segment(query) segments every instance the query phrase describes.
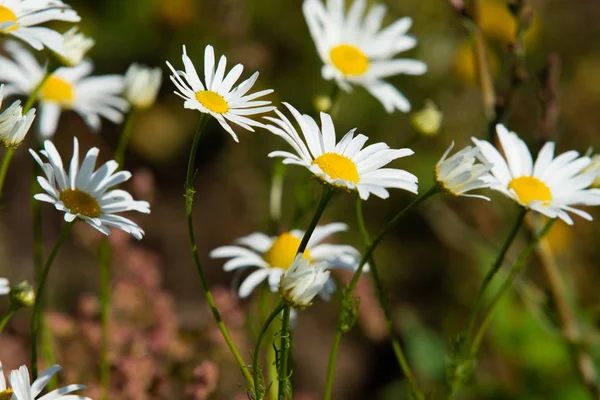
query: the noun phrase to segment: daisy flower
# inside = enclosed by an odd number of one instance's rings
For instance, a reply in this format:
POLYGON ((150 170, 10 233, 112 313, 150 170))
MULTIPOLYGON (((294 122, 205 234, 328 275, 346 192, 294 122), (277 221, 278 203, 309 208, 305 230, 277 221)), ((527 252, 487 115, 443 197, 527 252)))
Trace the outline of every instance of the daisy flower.
POLYGON ((455 196, 462 196, 480 198, 490 201, 488 197, 480 195, 466 194, 470 191, 490 187, 492 178, 489 173, 493 165, 485 161, 481 163, 477 163, 477 156, 480 155, 480 148, 468 146, 463 149, 447 159, 447 157, 455 145, 453 141, 437 164, 435 170, 435 178, 438 183, 447 192, 455 196))
POLYGON ((108 190, 111 188, 126 181, 131 177, 131 173, 127 171, 116 172, 118 168, 117 162, 113 160, 109 161, 94 171, 99 151, 96 147, 89 150, 80 166, 78 140, 74 136, 74 148, 68 174, 64 169, 62 159, 51 141, 44 141, 44 150, 39 153, 50 162, 43 162, 39 155, 30 149, 31 154, 44 172, 45 177, 38 177, 38 181, 45 193, 35 195, 34 199, 53 204, 56 209, 65 213, 64 220, 70 222, 78 217, 107 236, 110 234, 109 226, 116 227, 130 234, 139 240, 143 237, 144 232, 136 223, 115 213, 129 211, 137 211, 143 213, 150 213, 149 203, 145 201, 135 201, 128 192, 118 189, 108 190))
POLYGON ((63 34, 63 46, 62 51, 56 53, 61 62, 65 65, 69 67, 75 66, 81 62, 88 51, 95 45, 95 41, 91 38, 87 37, 83 34, 78 32, 78 27, 75 26, 63 34))
MULTIPOLYGON (((63 110, 73 110, 81 116, 92 130, 97 131, 101 125, 100 116, 119 124, 123 119, 123 113, 128 110, 129 106, 127 102, 119 96, 123 89, 123 75, 89 76, 94 66, 90 61, 85 60, 74 67, 65 67, 59 68, 45 81, 38 95, 39 107, 40 133, 44 139, 53 136, 56 130, 60 115, 63 110)), ((13 42, 5 44, 6 51, 12 56, 13 60, 0 56, 0 80, 6 82, 5 89, 5 95, 17 94, 30 95, 40 83, 46 74, 46 67, 42 67, 38 62, 27 50, 17 43, 13 42)))
POLYGON ((491 171, 493 178, 491 188, 502 193, 522 206, 536 211, 550 218, 559 218, 571 226, 573 222, 567 211, 592 221, 591 215, 586 212, 572 207, 576 205, 600 205, 600 189, 588 189, 597 176, 597 172, 583 172, 591 162, 590 157, 579 157, 579 153, 575 151, 568 151, 554 158, 555 142, 549 142, 544 145, 534 163, 530 152, 524 141, 501 125, 497 125, 496 130, 505 157, 489 142, 472 138, 474 142, 481 151, 480 159, 493 163, 491 171))
POLYGON ((0 34, 13 36, 27 43, 37 50, 41 50, 46 47, 56 52, 61 52, 63 45, 63 37, 57 32, 48 28, 36 26, 37 25, 51 21, 80 22, 80 16, 66 4, 59 0, 2 0, 0 6, 0 34))
POLYGON ((7 295, 10 291, 10 287, 9 280, 5 278, 0 278, 0 295, 7 295))
POLYGON ((45 371, 31 384, 30 379, 29 372, 26 366, 21 366, 18 370, 14 370, 9 374, 10 387, 8 387, 6 381, 1 362, 0 365, 0 400, 33 400, 37 398, 41 400, 58 400, 62 399, 75 400, 92 400, 83 396, 68 394, 86 388, 86 385, 74 384, 63 387, 50 392, 40 397, 38 397, 54 375, 62 368, 57 365, 53 365, 45 371))
POLYGON ((134 63, 128 69, 125 76, 124 98, 136 109, 140 110, 147 109, 155 103, 158 92, 162 82, 162 72, 160 68, 150 68, 134 63))
POLYGON ((305 308, 311 304, 314 297, 321 292, 329 280, 330 276, 330 272, 326 269, 326 263, 311 264, 309 260, 303 259, 302 255, 297 255, 292 264, 284 273, 279 284, 279 290, 282 296, 288 304, 297 309, 301 309, 305 308))
POLYGON ((284 103, 296 120, 304 137, 303 141, 290 121, 278 109, 276 112, 279 118, 264 117, 275 125, 266 125, 267 129, 276 135, 281 137, 293 147, 298 155, 285 151, 270 152, 269 157, 284 157, 283 164, 297 164, 307 168, 322 181, 335 187, 357 191, 363 200, 367 200, 371 193, 383 199, 390 197, 386 188, 400 188, 417 194, 417 177, 410 173, 399 169, 381 168, 393 160, 414 154, 411 149, 391 149, 384 143, 372 144, 363 149, 368 137, 361 134, 354 137, 355 129, 350 130, 336 145, 336 135, 331 115, 321 112, 321 129, 310 115, 302 115, 288 103, 284 103))
MULTIPOLYGON (((262 233, 256 233, 237 239, 234 245, 216 248, 210 254, 210 258, 229 258, 222 268, 226 271, 231 271, 246 268, 258 267, 258 269, 250 274, 241 284, 238 293, 241 298, 247 297, 261 283, 267 279, 270 288, 274 293, 277 289, 282 275, 293 263, 305 231, 297 230, 282 233, 276 237, 270 237, 262 233)), ((348 230, 348 225, 341 223, 332 223, 327 225, 316 227, 303 254, 304 258, 312 263, 324 262, 328 268, 338 268, 356 270, 360 261, 360 252, 351 246, 321 243, 332 234, 348 230)), ((333 280, 329 280, 321 294, 326 298, 333 289, 334 285, 333 280)))
POLYGON ((325 80, 334 80, 340 88, 348 92, 352 90, 352 85, 360 85, 381 102, 388 113, 392 113, 396 109, 406 112, 410 111, 410 102, 393 86, 382 79, 398 74, 419 75, 424 74, 428 68, 423 62, 410 59, 394 59, 395 55, 416 46, 418 40, 406 34, 412 24, 411 18, 406 17, 396 21, 386 28, 381 29, 386 10, 385 6, 381 4, 373 5, 365 16, 366 0, 355 0, 346 15, 344 0, 327 0, 326 5, 320 0, 305 0, 303 4, 303 12, 319 55, 323 63, 322 75, 325 80))
MULTIPOLYGON (((5 147, 9 148, 19 146, 23 141, 30 128, 35 116, 35 109, 30 109, 24 116, 22 112, 23 110, 20 100, 17 100, 8 108, 0 114, 0 144, 5 147)), ((0 107, 3 100, 3 84, 0 88, 0 107)))
POLYGON ((225 74, 227 60, 225 56, 221 56, 215 71, 215 57, 213 47, 209 45, 205 47, 204 68, 204 84, 201 80, 191 60, 187 55, 184 45, 182 59, 186 71, 176 71, 168 61, 167 64, 173 74, 169 77, 177 89, 174 93, 183 98, 185 108, 197 110, 203 113, 207 113, 214 117, 220 124, 233 138, 237 143, 239 140, 228 122, 236 124, 250 131, 254 131, 253 126, 263 128, 263 124, 246 117, 272 111, 276 108, 269 105, 271 101, 254 100, 273 92, 272 88, 249 94, 247 94, 255 83, 259 75, 258 71, 234 88, 233 87, 240 77, 244 67, 240 64, 235 65, 229 72, 225 74))

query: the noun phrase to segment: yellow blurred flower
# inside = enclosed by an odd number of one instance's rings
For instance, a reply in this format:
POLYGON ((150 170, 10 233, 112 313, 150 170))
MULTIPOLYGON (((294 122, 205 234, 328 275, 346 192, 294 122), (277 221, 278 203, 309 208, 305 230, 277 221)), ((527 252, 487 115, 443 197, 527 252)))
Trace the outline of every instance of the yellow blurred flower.
MULTIPOLYGON (((517 22, 515 18, 510 12, 504 0, 488 0, 482 2, 481 17, 481 28, 485 35, 490 38, 498 41, 504 46, 514 41, 517 28, 517 22)), ((539 37, 540 31, 540 20, 534 12, 531 23, 526 33, 524 40, 524 46, 527 48, 533 45, 539 37)))
MULTIPOLYGON (((475 56, 475 43, 472 38, 468 38, 461 43, 455 53, 454 57, 453 72, 462 82, 469 84, 477 84, 478 81, 477 68, 475 56)), ((499 72, 500 63, 497 54, 488 46, 486 46, 487 56, 490 72, 494 78, 497 76, 499 72)))
POLYGON ((443 118, 443 113, 432 100, 428 99, 425 102, 425 106, 419 111, 412 113, 411 118, 411 124, 415 130, 421 134, 428 136, 434 136, 438 134, 443 118))
POLYGON ((557 220, 552 226, 545 239, 556 254, 561 254, 567 251, 571 248, 573 240, 573 229, 568 225, 561 220, 557 220))

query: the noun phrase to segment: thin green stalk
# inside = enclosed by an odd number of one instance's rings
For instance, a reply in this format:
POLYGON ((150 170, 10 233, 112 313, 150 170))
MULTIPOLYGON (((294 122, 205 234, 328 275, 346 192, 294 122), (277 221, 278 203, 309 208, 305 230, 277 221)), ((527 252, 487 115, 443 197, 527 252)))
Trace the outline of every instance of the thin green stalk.
POLYGON ((276 236, 279 233, 280 227, 282 208, 283 186, 287 166, 282 163, 278 163, 274 166, 271 181, 271 186, 269 204, 269 231, 276 236))
POLYGON ((317 208, 309 225, 302 238, 301 242, 297 251, 298 254, 303 254, 306 248, 314 230, 316 227, 321 216, 332 197, 335 192, 330 185, 323 185, 322 193, 317 208))
POLYGON ((252 372, 254 384, 255 395, 255 399, 259 400, 263 399, 265 394, 263 390, 259 389, 259 381, 258 366, 261 347, 263 337, 268 330, 272 322, 279 314, 285 306, 284 302, 280 302, 267 318, 257 338, 255 349, 253 356, 252 367, 252 372))
POLYGON ((133 124, 132 123, 134 113, 133 109, 126 114, 125 119, 123 123, 123 128, 119 137, 118 143, 114 153, 113 158, 119 165, 119 169, 123 169, 125 158, 125 152, 127 148, 131 135, 132 129, 133 124))
MULTIPOLYGON (((374 255, 369 260, 370 271, 374 281, 377 292, 377 297, 380 305, 383 311, 395 356, 404 374, 408 380, 414 397, 417 399, 424 399, 424 396, 412 372, 398 339, 394 333, 393 324, 389 307, 385 299, 385 293, 383 284, 376 266, 374 255)), ((365 247, 369 247, 371 242, 370 235, 365 224, 362 209, 362 202, 359 196, 357 196, 356 207, 357 222, 365 244, 365 247)))
POLYGON ((26 114, 33 106, 43 86, 57 68, 49 68, 47 72, 29 96, 23 108, 23 114, 26 114))
POLYGON ((200 137, 209 119, 209 115, 203 113, 200 118, 197 131, 194 137, 189 157, 185 186, 186 216, 189 242, 193 258, 203 289, 204 295, 219 329, 227 344, 231 352, 239 366, 243 375, 251 389, 254 389, 253 379, 244 361, 234 343, 220 315, 206 279, 197 248, 193 223, 193 203, 195 191, 193 183, 194 179, 195 159, 200 137))
POLYGON ((98 256, 99 258, 100 280, 100 300, 101 306, 100 310, 101 318, 101 328, 102 332, 101 343, 100 379, 102 390, 101 399, 108 400, 110 389, 110 361, 109 357, 110 343, 110 319, 111 297, 111 248, 110 243, 107 238, 103 238, 100 244, 98 256))
POLYGON ((6 149, 6 151, 2 160, 2 164, 0 166, 0 197, 2 196, 5 179, 7 175, 8 168, 10 164, 15 152, 16 152, 16 147, 11 147, 6 149))
POLYGON ((487 273, 480 288, 473 308, 470 315, 468 325, 467 325, 465 342, 466 344, 470 343, 473 328, 478 314, 483 302, 485 293, 490 283, 502 265, 508 250, 516 237, 518 232, 523 224, 527 209, 521 206, 517 219, 508 236, 504 244, 491 269, 487 273))
POLYGON ((286 304, 283 309, 281 336, 280 352, 278 378, 279 380, 278 400, 285 400, 286 396, 286 382, 288 382, 288 373, 289 353, 291 345, 289 327, 290 323, 291 307, 286 304))
MULTIPOLYGON (((351 300, 359 278, 367 261, 371 258, 374 251, 391 228, 407 214, 411 210, 418 205, 434 195, 441 192, 440 186, 434 185, 426 192, 416 198, 408 205, 394 216, 391 220, 387 222, 377 235, 371 244, 367 249, 360 262, 359 266, 353 275, 352 279, 344 293, 342 304, 347 305, 351 300)), ((346 319, 348 310, 343 309, 339 317, 332 347, 330 353, 329 362, 327 370, 326 382, 323 400, 330 400, 332 395, 334 372, 341 339, 344 332, 343 324, 346 319)))
POLYGON ((8 311, 0 321, 0 333, 1 333, 8 322, 12 317, 19 307, 15 306, 15 304, 11 301, 8 311))
POLYGON ((38 375, 38 369, 37 365, 38 357, 38 345, 37 345, 39 333, 44 291, 51 266, 58 251, 68 235, 77 220, 76 219, 71 222, 67 223, 62 230, 59 237, 52 250, 43 268, 36 294, 35 302, 32 315, 31 324, 32 343, 31 350, 31 364, 33 380, 37 379, 38 375))

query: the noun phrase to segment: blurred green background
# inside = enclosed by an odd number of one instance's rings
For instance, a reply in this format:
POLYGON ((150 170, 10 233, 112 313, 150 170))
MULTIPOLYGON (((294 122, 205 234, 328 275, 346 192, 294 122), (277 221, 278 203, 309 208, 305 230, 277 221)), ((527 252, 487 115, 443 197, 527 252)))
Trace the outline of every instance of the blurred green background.
MULTIPOLYGON (((304 112, 312 112, 315 96, 329 94, 332 84, 320 78, 321 65, 303 19, 300 0, 89 0, 69 1, 82 17, 81 30, 97 41, 90 54, 98 74, 123 73, 132 61, 162 67, 165 74, 157 105, 135 116, 133 136, 125 167, 135 173, 129 189, 152 204, 151 216, 133 216, 148 233, 139 244, 114 234, 116 310, 114 318, 129 327, 115 333, 114 399, 195 398, 186 391, 194 379, 204 382, 206 398, 244 398, 240 375, 214 330, 189 253, 185 228, 183 186, 188 151, 199 113, 184 109, 166 73, 165 60, 180 69, 182 44, 200 71, 206 44, 228 57, 230 67, 239 62, 246 66, 242 79, 259 70, 258 89, 275 88, 269 98, 277 105, 286 100, 304 112), (158 325, 168 331, 168 342, 182 342, 179 353, 168 346, 156 350, 153 333, 158 325), (216 382, 208 372, 189 369, 208 360, 218 372, 216 382), (152 302, 160 298, 168 305, 158 311, 152 302), (140 309, 153 317, 140 323, 140 309), (124 280, 130 292, 118 294, 124 280)), ((396 327, 420 382, 434 398, 443 398, 445 369, 452 346, 465 325, 484 272, 489 268, 516 216, 516 206, 496 193, 490 201, 439 197, 419 208, 394 230, 377 253, 396 327)), ((403 16, 411 16, 418 47, 401 55, 425 61, 429 69, 423 77, 400 76, 390 79, 418 111, 431 98, 445 115, 438 136, 421 136, 411 127, 409 114, 390 114, 361 88, 342 96, 335 120, 338 137, 352 128, 392 147, 412 147, 416 154, 391 164, 417 174, 422 192, 432 183, 434 165, 453 139, 459 148, 469 143, 472 136, 485 137, 487 130, 473 56, 473 38, 446 0, 388 0, 387 24, 403 16)), ((517 91, 505 122, 535 149, 544 138, 558 140, 558 153, 573 148, 583 153, 599 144, 600 112, 600 3, 596 1, 538 1, 530 2, 535 15, 524 41, 529 78, 517 91), (544 109, 538 97, 544 85, 538 78, 551 53, 560 57, 558 96, 559 115, 554 138, 543 127, 544 109)), ((545 273, 533 256, 524 276, 498 310, 479 358, 476 375, 461 397, 469 399, 592 399, 580 382, 561 333, 545 273)), ((199 147, 195 217, 199 246, 211 284, 235 290, 234 276, 221 271, 222 261, 208 259, 207 252, 245 234, 268 229, 268 198, 272 169, 279 161, 265 157, 272 150, 288 148, 283 141, 260 129, 255 133, 236 129, 242 143, 236 144, 213 120, 199 147)), ((95 258, 98 236, 82 225, 60 254, 52 273, 49 305, 57 311, 49 325, 58 351, 54 355, 68 375, 94 388, 94 353, 97 349, 97 267, 95 258)), ((406 382, 396 363, 370 281, 366 276, 359 288, 362 305, 358 326, 342 340, 334 393, 336 399, 407 399, 406 382)), ((600 360, 597 328, 600 322, 598 223, 577 219, 573 228, 557 222, 549 237, 582 332, 582 343, 600 360)), ((24 148, 18 151, 8 177, 0 233, 0 273, 14 281, 32 278, 30 218, 28 205, 31 162, 24 148)), ((319 302, 299 315, 294 331, 294 382, 297 398, 318 399, 322 391, 328 354, 339 310, 339 296, 329 303, 319 302)), ((482 0, 482 24, 498 94, 504 94, 510 83, 510 46, 517 26, 503 0, 482 0)), ((291 166, 285 176, 282 227, 305 229, 320 189, 307 171, 291 166), (300 208, 298 226, 289 226, 300 208)), ((105 121, 100 135, 93 135, 74 113, 64 113, 55 142, 64 157, 71 152, 73 134, 79 138, 82 148, 98 145, 105 160, 112 155, 120 129, 105 121)), ((256 297, 239 302, 225 289, 219 296, 226 318, 248 357, 256 329, 256 297)), ((9 368, 27 361, 27 312, 21 312, 0 338, 0 357, 9 368)), ((342 192, 327 210, 322 222, 341 221, 350 225, 350 231, 336 240, 363 248, 354 219, 354 197, 342 192)), ((373 233, 413 197, 394 190, 388 201, 372 197, 364 206, 368 226, 373 233)), ((50 247, 61 227, 61 214, 44 205, 44 238, 50 247)), ((507 258, 513 261, 529 237, 521 235, 507 258)))

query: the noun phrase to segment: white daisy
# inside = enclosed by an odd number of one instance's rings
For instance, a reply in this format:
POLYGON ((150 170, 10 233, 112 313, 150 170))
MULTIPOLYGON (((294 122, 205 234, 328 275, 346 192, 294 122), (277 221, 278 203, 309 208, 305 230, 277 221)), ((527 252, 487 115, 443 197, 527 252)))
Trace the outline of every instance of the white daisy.
POLYGON ((396 109, 406 112, 411 108, 409 101, 392 85, 382 79, 398 74, 419 75, 424 74, 428 68, 423 62, 411 59, 393 59, 397 53, 408 50, 416 46, 418 40, 406 34, 412 24, 412 19, 407 17, 398 20, 382 30, 381 27, 386 11, 386 6, 379 4, 373 5, 365 16, 366 0, 355 0, 346 15, 344 0, 327 0, 326 5, 320 0, 304 0, 303 11, 311 34, 323 64, 322 75, 325 80, 335 80, 339 87, 348 92, 352 90, 352 84, 362 86, 381 102, 389 114, 396 109))
POLYGON ((10 284, 8 279, 4 278, 0 278, 0 295, 5 295, 9 293, 10 291, 10 284))
POLYGON ((193 109, 212 115, 233 138, 237 143, 239 140, 227 121, 234 123, 250 131, 255 131, 251 126, 262 127, 264 125, 247 117, 253 115, 269 112, 275 109, 274 105, 269 107, 270 101, 256 101, 256 99, 273 92, 272 88, 251 94, 247 94, 255 83, 259 75, 258 71, 234 88, 233 87, 240 77, 243 71, 243 65, 238 64, 233 67, 229 73, 225 74, 227 60, 225 56, 221 56, 215 71, 215 57, 213 47, 209 45, 205 47, 204 71, 205 79, 203 84, 191 60, 187 55, 184 45, 182 58, 186 72, 175 70, 169 62, 166 63, 173 73, 170 78, 178 90, 173 92, 185 100, 184 107, 188 109, 193 109))
POLYGON ((10 387, 8 387, 6 381, 1 362, 0 365, 0 400, 58 400, 62 399, 69 400, 92 400, 87 397, 69 394, 79 390, 85 389, 86 385, 72 384, 52 391, 40 397, 38 397, 54 375, 62 368, 57 365, 53 365, 45 371, 31 384, 30 379, 29 372, 26 366, 21 366, 18 370, 14 370, 9 374, 10 387))
POLYGON ((336 144, 335 129, 330 115, 321 112, 321 130, 314 119, 308 115, 302 115, 288 103, 284 103, 293 115, 301 129, 306 143, 302 140, 290 121, 278 109, 276 112, 279 118, 264 117, 276 125, 266 125, 267 129, 281 137, 292 146, 298 155, 285 151, 270 152, 269 157, 283 157, 284 164, 297 164, 305 167, 323 181, 333 186, 357 191, 362 199, 366 201, 371 193, 381 198, 389 198, 389 193, 385 188, 400 188, 417 194, 417 177, 406 171, 382 167, 393 160, 414 154, 411 149, 390 149, 386 143, 376 143, 363 148, 369 137, 361 134, 354 137, 355 128, 351 130, 336 144))
POLYGON ((125 75, 125 80, 124 97, 134 108, 142 110, 148 108, 153 105, 156 100, 157 95, 162 82, 162 72, 160 68, 150 68, 134 63, 128 69, 125 75))
POLYGON ((70 222, 78 217, 106 235, 110 234, 109 226, 117 227, 130 234, 139 240, 143 237, 144 231, 136 224, 130 220, 115 214, 127 211, 137 211, 143 213, 150 213, 149 203, 145 201, 135 201, 128 192, 118 189, 108 190, 126 181, 131 177, 131 173, 127 171, 116 172, 118 168, 117 162, 113 160, 109 161, 94 171, 99 151, 96 147, 89 150, 80 166, 78 140, 74 136, 74 150, 68 173, 64 169, 61 157, 50 140, 44 142, 44 150, 40 152, 50 163, 43 162, 36 152, 30 149, 30 153, 42 168, 46 177, 38 177, 38 182, 46 192, 33 197, 38 200, 54 204, 57 210, 65 212, 64 220, 70 222))
POLYGON ((302 255, 297 255, 292 264, 284 273, 279 284, 279 290, 282 296, 288 304, 297 309, 301 309, 305 308, 311 304, 314 297, 323 290, 330 278, 330 273, 327 269, 327 264, 322 262, 314 264, 307 260, 302 258, 302 255))
POLYGON ((37 50, 41 50, 45 47, 57 52, 62 52, 63 38, 58 32, 48 28, 36 26, 50 21, 80 22, 80 16, 66 4, 59 0, 2 0, 0 3, 0 34, 13 36, 27 43, 37 50))
POLYGON ((583 172, 591 162, 590 157, 579 157, 579 153, 575 151, 569 151, 554 158, 555 143, 549 142, 544 145, 534 163, 530 152, 524 141, 501 125, 497 125, 496 129, 505 157, 489 142, 473 138, 474 143, 481 149, 481 159, 493 163, 491 171, 493 178, 491 188, 504 194, 523 206, 536 211, 551 218, 560 218, 568 224, 574 224, 567 212, 571 212, 589 220, 593 219, 588 213, 572 207, 574 205, 600 205, 600 189, 588 189, 597 176, 597 172, 583 172))
POLYGON ((64 65, 71 67, 75 66, 81 62, 88 51, 95 45, 95 41, 91 38, 87 37, 83 34, 77 32, 79 27, 75 26, 63 34, 63 44, 62 51, 56 53, 58 57, 64 65))
MULTIPOLYGON (((231 258, 222 266, 226 272, 244 268, 258 267, 259 269, 251 273, 241 284, 238 293, 241 298, 248 297, 256 287, 266 279, 271 290, 276 291, 282 275, 292 264, 295 258, 304 233, 300 230, 294 230, 280 234, 276 237, 270 237, 262 233, 255 233, 235 240, 236 245, 219 247, 213 250, 209 256, 213 258, 231 258)), ((324 262, 328 268, 338 268, 356 270, 360 261, 360 252, 351 246, 322 243, 326 238, 335 233, 348 230, 348 225, 341 223, 331 223, 323 226, 317 226, 311 236, 304 254, 304 258, 314 263, 324 262)), ((321 294, 326 298, 333 291, 334 285, 333 280, 329 280, 321 294)), ((368 266, 364 269, 368 271, 368 266)))
MULTIPOLYGON (((23 109, 19 100, 17 100, 8 108, 0 114, 0 144, 5 147, 15 147, 20 145, 28 132, 35 117, 35 109, 30 109, 24 116, 22 113, 23 109)), ((3 101, 3 86, 0 86, 0 108, 3 101)))
POLYGON ((455 196, 462 196, 479 198, 490 200, 487 196, 468 194, 466 193, 470 191, 490 187, 492 178, 489 173, 493 165, 487 162, 477 163, 477 156, 480 155, 480 148, 468 146, 449 158, 446 158, 454 147, 454 140, 437 164, 435 170, 435 179, 446 191, 455 196))
MULTIPOLYGON (((55 132, 62 110, 74 110, 81 116, 92 130, 96 131, 101 127, 100 116, 119 124, 123 119, 123 113, 128 110, 129 104, 119 96, 123 89, 123 75, 88 76, 92 71, 93 65, 89 60, 85 60, 76 66, 71 68, 67 67, 59 68, 46 80, 39 93, 39 110, 40 132, 43 138, 51 137, 55 132)), ((42 67, 34 57, 22 46, 14 42, 6 44, 5 48, 11 55, 14 61, 5 57, 0 57, 0 81, 6 82, 5 89, 5 95, 15 94, 30 95, 42 80, 46 73, 46 67, 42 67)))

